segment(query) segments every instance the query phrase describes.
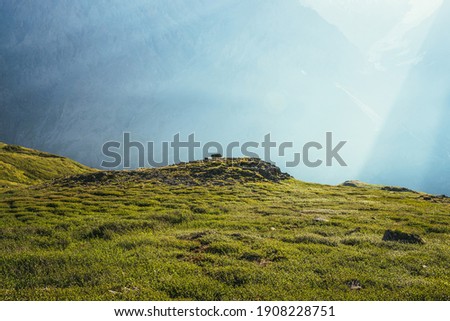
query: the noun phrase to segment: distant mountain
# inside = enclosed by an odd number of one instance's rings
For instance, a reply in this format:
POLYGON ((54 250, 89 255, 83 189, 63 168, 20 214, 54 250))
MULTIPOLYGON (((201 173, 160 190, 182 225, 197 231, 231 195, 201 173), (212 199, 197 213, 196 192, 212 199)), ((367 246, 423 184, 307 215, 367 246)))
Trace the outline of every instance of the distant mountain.
POLYGON ((55 155, 26 148, 14 145, 8 145, 0 142, 0 188, 9 187, 17 187, 42 183, 57 178, 61 178, 67 176, 84 173, 93 172, 94 170, 69 159, 55 155))
MULTIPOLYGON (((440 17, 430 16, 417 26, 403 29, 393 47, 383 38, 378 68, 367 59, 367 45, 357 40, 366 39, 363 30, 348 37, 313 10, 305 7, 297 0, 276 1, 264 0, 239 1, 235 0, 114 1, 57 1, 6 0, 0 3, 0 139, 8 143, 22 145, 66 156, 93 167, 98 167, 105 158, 101 153, 102 144, 111 140, 121 141, 123 132, 130 132, 133 140, 161 142, 170 140, 179 132, 184 139, 192 132, 200 142, 215 141, 225 144, 236 140, 261 142, 265 134, 270 133, 277 142, 293 142, 297 153, 308 140, 323 143, 325 132, 333 132, 335 139, 348 141, 342 156, 349 166, 310 168, 303 166, 288 169, 292 175, 303 180, 334 184, 353 178, 387 185, 398 184, 417 190, 450 194, 450 187, 440 180, 449 172, 447 152, 448 132, 445 121, 448 74, 446 39, 448 3, 438 10, 440 17), (436 27, 427 32, 434 19, 436 27), (404 41, 414 45, 404 47, 404 41)), ((404 1, 380 24, 388 28, 372 32, 371 41, 390 30, 408 9, 404 1)), ((338 20, 328 19, 336 22, 348 36, 351 25, 338 20)), ((284 162, 293 158, 273 160, 286 172, 284 162)), ((374 5, 380 13, 383 6, 374 5)), ((358 16, 359 24, 365 17, 358 16)), ((155 157, 160 157, 158 146, 155 157)))
POLYGON ((0 103, 0 137, 9 143, 22 144, 68 156, 91 166, 99 166, 101 158, 101 145, 106 141, 120 138, 123 131, 131 131, 137 139, 160 141, 169 139, 179 131, 185 135, 194 132, 203 140, 232 141, 236 139, 259 139, 268 132, 276 133, 285 140, 314 139, 326 131, 341 130, 342 136, 370 128, 371 121, 335 84, 360 83, 359 71, 363 63, 359 51, 341 33, 312 10, 301 6, 297 0, 275 1, 241 1, 231 0, 209 1, 76 1, 45 1, 3 1, 0 5, 0 103), (341 114, 339 121, 330 115, 341 114))

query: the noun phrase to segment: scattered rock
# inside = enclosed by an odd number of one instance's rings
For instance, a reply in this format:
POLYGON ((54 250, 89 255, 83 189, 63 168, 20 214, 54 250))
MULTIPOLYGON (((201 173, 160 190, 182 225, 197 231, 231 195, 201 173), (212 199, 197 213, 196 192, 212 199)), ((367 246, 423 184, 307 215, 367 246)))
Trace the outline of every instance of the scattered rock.
POLYGON ((350 288, 352 290, 361 290, 362 288, 362 287, 359 281, 357 280, 352 280, 347 283, 347 284, 350 288))
POLYGON ((272 263, 270 260, 263 259, 259 261, 258 264, 263 267, 267 266, 272 263))
POLYGON ((417 192, 410 189, 403 187, 389 186, 385 186, 381 188, 381 190, 395 192, 408 192, 417 193, 417 192))
POLYGON ((320 217, 316 217, 315 219, 314 217, 314 221, 319 222, 328 222, 329 220, 325 218, 320 217))
POLYGON ((424 194, 417 197, 420 199, 433 202, 445 203, 449 203, 450 199, 448 196, 444 195, 438 195, 424 194))
POLYGON ((362 182, 357 180, 348 180, 341 184, 342 186, 353 187, 360 187, 366 184, 362 182))
POLYGON ((127 287, 123 287, 123 291, 126 292, 134 292, 139 291, 139 288, 135 287, 131 288, 127 287))
POLYGON ((419 244, 423 244, 425 243, 421 237, 419 235, 406 233, 400 231, 386 230, 383 237, 382 241, 395 241, 403 243, 419 244))

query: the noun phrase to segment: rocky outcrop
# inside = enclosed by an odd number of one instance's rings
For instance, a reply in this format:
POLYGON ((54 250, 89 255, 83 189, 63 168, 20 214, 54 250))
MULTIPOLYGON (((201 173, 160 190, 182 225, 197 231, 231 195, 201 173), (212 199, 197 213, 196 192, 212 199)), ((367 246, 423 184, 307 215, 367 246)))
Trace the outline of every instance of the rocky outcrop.
POLYGON ((395 192, 406 192, 417 193, 417 192, 410 189, 403 187, 389 186, 385 186, 381 188, 381 190, 395 192))
POLYGON ((190 186, 205 185, 229 185, 238 183, 255 182, 279 182, 283 180, 291 178, 289 174, 281 172, 280 168, 272 164, 256 158, 224 158, 222 159, 211 159, 207 161, 197 161, 173 165, 165 167, 122 171, 105 171, 88 174, 69 177, 63 179, 55 180, 53 184, 66 186, 81 185, 120 183, 134 181, 150 181, 173 185, 186 185, 190 186))

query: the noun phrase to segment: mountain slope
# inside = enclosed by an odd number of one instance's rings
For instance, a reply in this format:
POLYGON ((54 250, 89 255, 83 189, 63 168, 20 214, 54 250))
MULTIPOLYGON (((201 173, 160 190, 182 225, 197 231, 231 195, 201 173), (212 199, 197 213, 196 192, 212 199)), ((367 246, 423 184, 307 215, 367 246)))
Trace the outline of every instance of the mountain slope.
POLYGON ((59 156, 14 145, 8 145, 0 142, 0 188, 5 187, 9 187, 40 184, 39 183, 66 176, 90 172, 94 170, 69 159, 59 156))
POLYGON ((102 159, 101 146, 105 141, 120 140, 124 131, 131 131, 133 138, 158 142, 170 139, 178 132, 185 135, 195 132, 200 139, 213 139, 220 142, 229 142, 238 137, 259 141, 268 132, 276 133, 286 141, 302 138, 313 139, 327 131, 342 129, 341 136, 351 130, 358 138, 371 121, 335 86, 335 82, 344 84, 360 81, 361 57, 357 49, 335 28, 310 9, 305 8, 296 0, 277 2, 268 0, 172 1, 161 0, 146 2, 138 1, 59 1, 57 6, 50 0, 38 1, 23 0, 19 1, 3 1, 0 5, 0 72, 4 75, 0 80, 0 136, 13 143, 66 155, 89 166, 97 167, 102 159), (344 115, 353 114, 350 121, 346 115, 338 121, 329 114, 344 115))
POLYGON ((449 300, 450 272, 450 203, 448 198, 429 196, 406 190, 385 190, 368 185, 351 183, 360 187, 334 186, 305 183, 291 178, 270 164, 250 159, 222 160, 168 166, 163 168, 128 171, 107 171, 77 175, 48 182, 35 188, 0 190, 0 300, 346 300, 449 300))

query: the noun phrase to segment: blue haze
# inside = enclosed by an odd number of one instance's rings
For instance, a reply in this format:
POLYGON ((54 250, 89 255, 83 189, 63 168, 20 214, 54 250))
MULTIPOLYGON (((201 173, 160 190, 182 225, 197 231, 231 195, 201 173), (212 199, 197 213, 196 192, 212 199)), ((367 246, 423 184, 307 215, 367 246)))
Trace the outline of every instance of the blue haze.
MULTIPOLYGON (((169 140, 178 132, 185 138, 192 132, 201 142, 261 141, 269 131, 275 141, 293 141, 299 150, 308 141, 324 142, 327 130, 333 132, 336 140, 348 140, 342 154, 349 167, 289 168, 291 174, 302 180, 334 184, 350 179, 359 179, 374 183, 400 185, 435 193, 450 193, 450 185, 447 181, 450 171, 449 120, 449 45, 446 34, 449 29, 449 3, 445 3, 435 14, 404 36, 411 42, 412 63, 399 62, 399 52, 386 52, 382 58, 383 68, 369 59, 367 53, 337 26, 329 22, 317 12, 296 1, 247 0, 97 1, 3 0, 0 4, 0 140, 65 155, 90 166, 99 167, 102 158, 101 145, 108 140, 120 140, 124 131, 131 132, 134 140, 162 142, 169 140)), ((281 168, 285 159, 278 159, 281 168)))

